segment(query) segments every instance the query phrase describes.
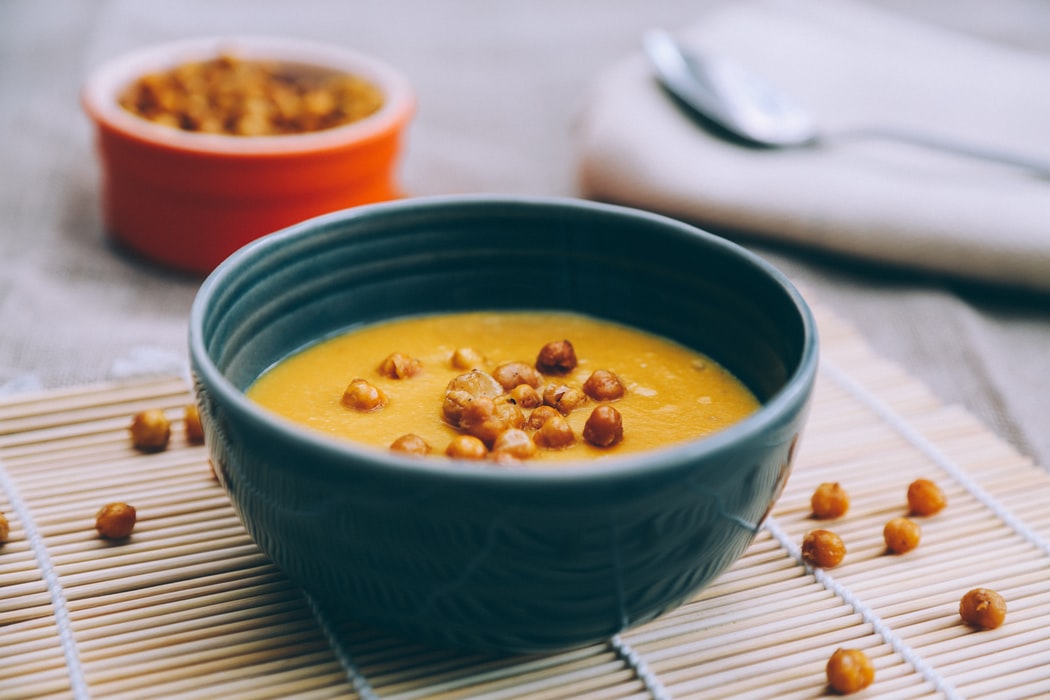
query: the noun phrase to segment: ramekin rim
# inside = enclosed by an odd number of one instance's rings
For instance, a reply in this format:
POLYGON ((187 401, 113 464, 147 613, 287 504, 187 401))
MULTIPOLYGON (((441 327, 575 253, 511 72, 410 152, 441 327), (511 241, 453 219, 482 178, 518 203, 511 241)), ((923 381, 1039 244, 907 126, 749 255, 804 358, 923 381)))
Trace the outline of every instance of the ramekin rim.
POLYGON ((230 34, 191 37, 142 47, 118 55, 101 64, 89 73, 81 88, 80 99, 82 107, 89 117, 101 127, 111 129, 127 137, 177 151, 236 156, 285 155, 326 150, 379 137, 403 125, 416 109, 415 92, 407 76, 387 61, 366 53, 338 45, 309 40, 267 35, 230 34), (194 133, 151 122, 120 107, 116 99, 119 92, 137 77, 152 71, 176 66, 184 62, 217 56, 227 50, 249 58, 293 62, 360 75, 374 83, 384 94, 384 104, 372 115, 348 124, 320 131, 272 136, 242 136, 194 133))

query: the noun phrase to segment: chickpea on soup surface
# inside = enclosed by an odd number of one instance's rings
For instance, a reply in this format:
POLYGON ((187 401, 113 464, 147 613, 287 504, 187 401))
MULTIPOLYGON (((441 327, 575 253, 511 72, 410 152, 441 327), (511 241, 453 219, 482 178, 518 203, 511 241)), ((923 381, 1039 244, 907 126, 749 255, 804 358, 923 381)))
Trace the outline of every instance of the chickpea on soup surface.
POLYGON ((759 407, 757 399, 742 383, 713 360, 669 340, 625 326, 575 314, 547 312, 474 312, 407 318, 355 329, 322 341, 283 360, 263 374, 246 392, 250 398, 272 411, 313 429, 380 448, 410 453, 510 463, 525 461, 539 464, 637 452, 708 435, 741 420, 759 407))

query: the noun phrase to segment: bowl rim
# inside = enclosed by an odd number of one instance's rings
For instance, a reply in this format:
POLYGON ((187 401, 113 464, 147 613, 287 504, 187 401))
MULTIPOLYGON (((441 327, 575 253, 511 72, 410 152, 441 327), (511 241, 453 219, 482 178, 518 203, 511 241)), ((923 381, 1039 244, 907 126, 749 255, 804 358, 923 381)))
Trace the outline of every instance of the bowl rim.
POLYGON ((327 460, 346 458, 354 463, 354 469, 394 470, 410 478, 434 478, 540 487, 546 484, 606 485, 679 469, 701 458, 712 458, 781 421, 781 416, 796 406, 805 411, 805 401, 815 382, 819 360, 818 328, 811 309, 796 286, 773 264, 733 242, 682 221, 651 212, 618 205, 569 197, 484 193, 422 196, 403 200, 364 205, 315 217, 252 241, 219 264, 202 283, 190 310, 188 339, 191 367, 195 382, 202 382, 210 393, 218 394, 227 405, 256 421, 269 433, 310 450, 319 450, 327 460), (598 467, 594 459, 560 462, 553 468, 537 468, 528 464, 493 467, 492 463, 404 456, 337 437, 312 431, 255 403, 229 381, 213 362, 204 344, 203 324, 210 295, 243 264, 290 239, 333 224, 375 215, 425 207, 450 208, 503 205, 543 208, 566 207, 642 219, 707 239, 712 244, 724 247, 757 268, 779 286, 798 311, 803 329, 802 346, 798 365, 781 388, 748 417, 713 434, 642 452, 604 457, 598 467))
POLYGON ((188 38, 139 48, 117 56, 95 68, 83 83, 80 96, 82 108, 93 121, 128 138, 172 150, 188 153, 240 156, 289 155, 321 151, 378 138, 402 125, 414 113, 416 100, 414 90, 406 75, 390 64, 371 55, 341 46, 308 40, 262 35, 215 35, 188 38), (242 58, 302 64, 353 74, 370 81, 384 93, 384 101, 379 111, 349 124, 313 132, 252 137, 190 132, 149 121, 122 108, 117 101, 117 95, 135 79, 148 73, 167 69, 186 62, 212 58, 227 52, 242 58))

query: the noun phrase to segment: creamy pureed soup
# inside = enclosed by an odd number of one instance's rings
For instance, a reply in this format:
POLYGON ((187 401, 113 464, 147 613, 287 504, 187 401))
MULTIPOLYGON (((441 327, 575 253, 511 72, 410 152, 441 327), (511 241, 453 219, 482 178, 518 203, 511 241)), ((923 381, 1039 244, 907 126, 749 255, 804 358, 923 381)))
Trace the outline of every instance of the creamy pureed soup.
POLYGON ((710 358, 657 335, 587 316, 545 312, 478 312, 407 318, 359 328, 313 345, 269 368, 246 392, 249 397, 272 411, 310 428, 384 449, 396 449, 413 454, 541 464, 638 452, 708 435, 740 420, 758 409, 758 400, 740 381, 710 358))

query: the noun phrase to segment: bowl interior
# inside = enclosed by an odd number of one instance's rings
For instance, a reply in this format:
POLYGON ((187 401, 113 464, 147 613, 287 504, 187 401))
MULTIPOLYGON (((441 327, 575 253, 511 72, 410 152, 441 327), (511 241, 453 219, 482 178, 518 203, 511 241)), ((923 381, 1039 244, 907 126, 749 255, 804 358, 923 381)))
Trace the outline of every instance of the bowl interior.
POLYGON ((208 307, 201 309, 206 352, 236 390, 243 390, 268 367, 311 342, 358 325, 401 316, 478 309, 543 309, 576 311, 658 333, 709 355, 738 376, 766 403, 782 390, 814 352, 814 330, 804 303, 784 277, 765 262, 725 240, 663 217, 601 204, 537 199, 478 197, 467 200, 453 197, 374 205, 314 219, 250 245, 237 254, 211 278, 208 307))

